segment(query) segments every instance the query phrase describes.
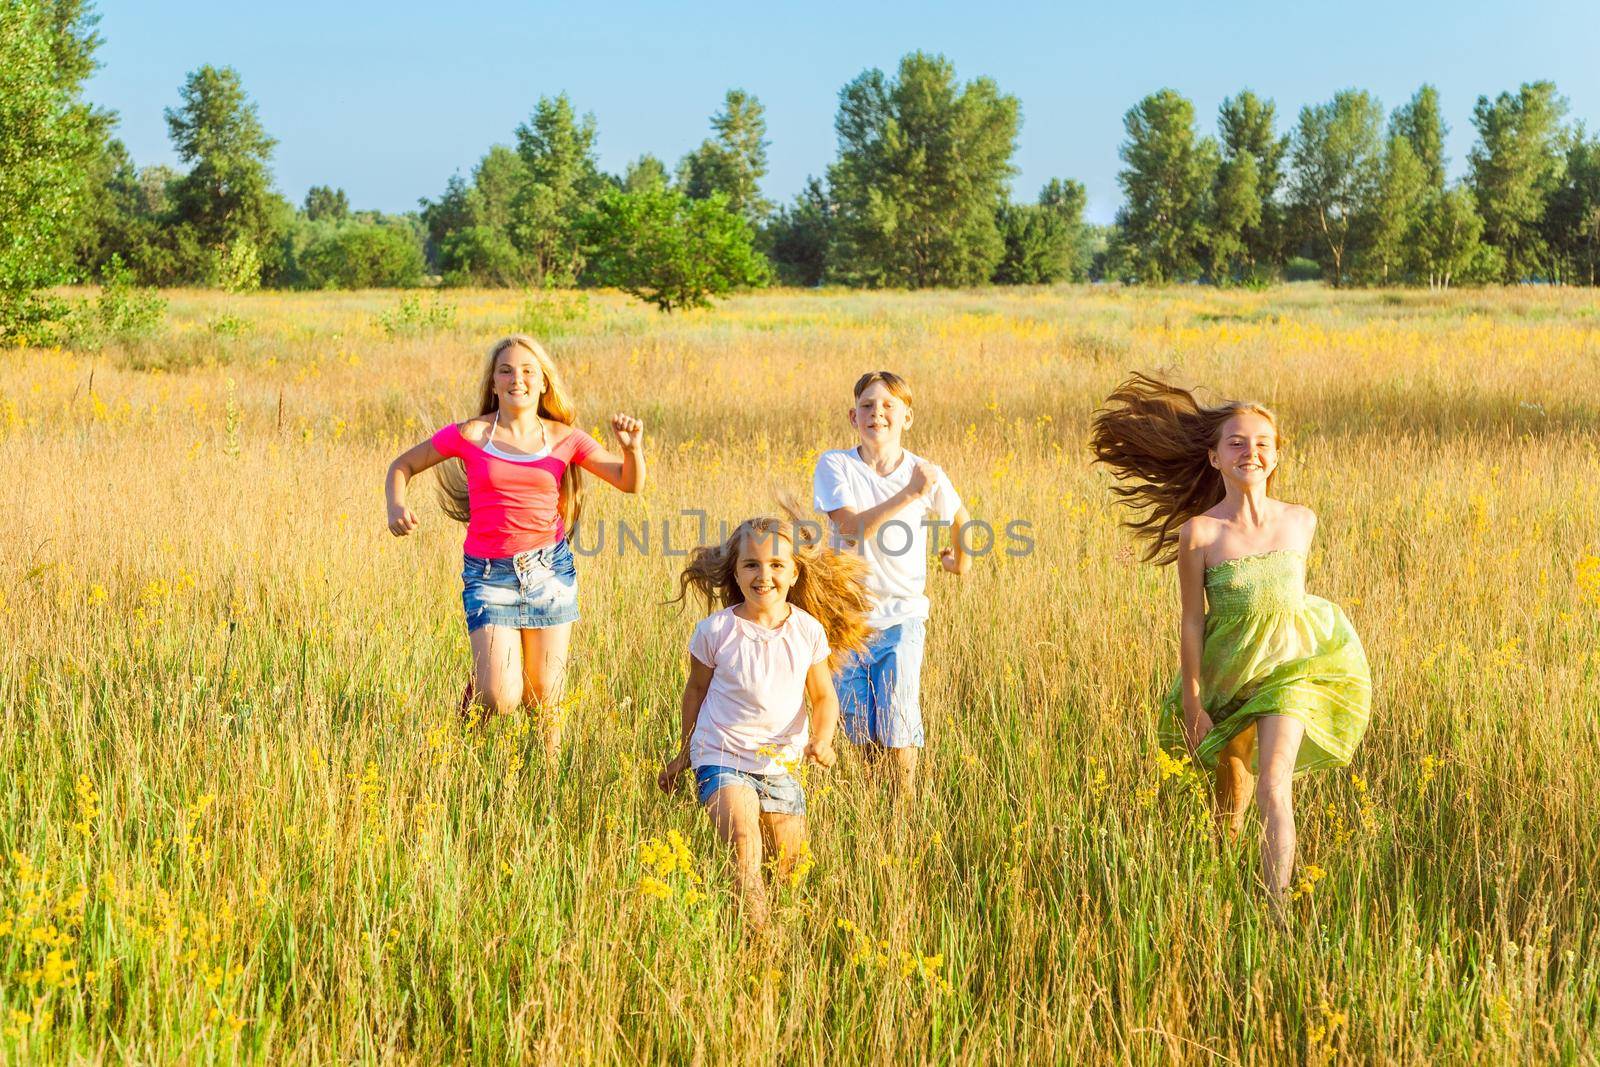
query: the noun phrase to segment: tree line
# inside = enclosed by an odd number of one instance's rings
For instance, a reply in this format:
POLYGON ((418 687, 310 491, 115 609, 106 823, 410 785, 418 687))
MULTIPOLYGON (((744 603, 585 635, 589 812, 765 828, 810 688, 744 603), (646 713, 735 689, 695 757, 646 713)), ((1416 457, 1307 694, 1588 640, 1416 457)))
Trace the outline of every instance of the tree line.
POLYGON ((1566 119, 1567 104, 1549 81, 1478 99, 1471 119, 1477 134, 1464 180, 1448 182, 1440 99, 1428 84, 1392 113, 1360 89, 1305 108, 1282 130, 1274 104, 1246 89, 1222 102, 1214 135, 1200 131, 1192 103, 1170 88, 1148 95, 1125 114, 1119 180, 1125 201, 1110 228, 1085 225, 1083 185, 1054 178, 1029 202, 1011 194, 1021 103, 986 76, 962 82, 946 58, 914 51, 891 73, 869 69, 839 90, 836 158, 790 202, 775 206, 761 194, 769 145, 762 103, 743 89, 729 89, 704 141, 674 165, 645 154, 612 175, 597 164, 597 124, 564 94, 541 97, 510 138, 405 215, 353 210, 341 188, 316 186, 295 206, 273 189, 271 137, 235 70, 203 65, 187 76, 164 117, 182 169, 137 165, 113 134, 116 117, 82 99, 99 40, 89 0, 0 0, 0 324, 14 334, 52 315, 48 285, 114 277, 152 286, 403 287, 425 284, 497 286, 618 286, 670 310, 732 288, 767 284, 919 287, 1099 280, 1257 284, 1317 275, 1335 286, 1541 282, 1595 285, 1600 253, 1600 141, 1566 119))

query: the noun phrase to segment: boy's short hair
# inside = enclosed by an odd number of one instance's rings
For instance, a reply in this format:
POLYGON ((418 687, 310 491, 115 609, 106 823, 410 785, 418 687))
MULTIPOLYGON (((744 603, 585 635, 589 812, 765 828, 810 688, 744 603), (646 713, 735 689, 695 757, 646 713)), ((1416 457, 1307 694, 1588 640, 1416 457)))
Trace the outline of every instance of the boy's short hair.
POLYGON ((909 407, 913 405, 912 392, 908 383, 899 375, 891 371, 874 371, 861 375, 854 387, 854 398, 858 400, 864 391, 873 384, 881 382, 892 395, 909 407))

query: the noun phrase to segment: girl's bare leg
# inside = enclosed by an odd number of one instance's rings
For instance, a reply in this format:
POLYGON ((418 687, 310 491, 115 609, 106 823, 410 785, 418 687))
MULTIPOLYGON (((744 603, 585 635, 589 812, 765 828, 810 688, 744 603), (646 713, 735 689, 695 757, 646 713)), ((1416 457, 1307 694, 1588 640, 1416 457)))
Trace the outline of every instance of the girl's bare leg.
POLYGON ((560 752, 563 709, 561 703, 564 692, 569 649, 573 623, 521 631, 522 703, 537 712, 543 725, 546 756, 553 760, 560 752))
POLYGON ((775 862, 774 871, 777 878, 786 879, 791 875, 797 862, 810 849, 806 816, 765 812, 759 815, 764 842, 775 862))
POLYGON ((1256 787, 1256 798, 1262 814, 1264 829, 1262 852, 1264 880, 1273 902, 1281 908, 1285 892, 1291 879, 1296 849, 1296 837, 1292 798, 1292 780, 1297 755, 1304 733, 1304 726, 1299 720, 1283 715, 1270 715, 1258 720, 1257 738, 1259 778, 1256 787))
POLYGON ((733 848, 735 865, 735 887, 748 924, 755 931, 764 929, 768 920, 767 896, 761 873, 763 854, 760 804, 755 790, 742 785, 729 785, 718 789, 706 804, 707 813, 720 839, 733 848))
POLYGON ((1236 837, 1242 831, 1255 784, 1250 768, 1256 740, 1256 728, 1253 724, 1228 743, 1220 754, 1216 771, 1216 788, 1218 831, 1230 837, 1236 837))
POLYGON ((919 757, 920 749, 915 747, 889 748, 888 755, 893 773, 892 788, 896 797, 909 797, 914 786, 919 757))
POLYGON ((473 685, 476 699, 488 715, 506 714, 516 710, 522 701, 523 652, 515 629, 499 626, 482 626, 469 634, 473 663, 473 685))

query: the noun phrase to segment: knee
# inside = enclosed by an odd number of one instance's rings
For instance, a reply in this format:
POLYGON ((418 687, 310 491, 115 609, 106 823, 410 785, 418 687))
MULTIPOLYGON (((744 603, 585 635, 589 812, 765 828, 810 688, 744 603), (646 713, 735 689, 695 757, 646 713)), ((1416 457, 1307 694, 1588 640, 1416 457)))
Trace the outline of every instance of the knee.
POLYGON ((498 682, 480 690, 480 699, 486 710, 492 715, 505 715, 517 711, 520 705, 522 694, 517 691, 515 687, 498 682))
POLYGON ((741 826, 733 829, 728 839, 737 860, 741 866, 753 869, 759 869, 763 860, 764 848, 762 836, 758 828, 746 828, 741 826))
POLYGON ((524 696, 529 705, 542 705, 550 703, 558 699, 562 685, 562 679, 558 672, 547 672, 539 675, 531 675, 524 679, 524 696))
POLYGON ((1256 784, 1256 801, 1263 810, 1272 809, 1283 809, 1289 807, 1291 803, 1292 776, 1275 768, 1270 768, 1263 772, 1256 784))

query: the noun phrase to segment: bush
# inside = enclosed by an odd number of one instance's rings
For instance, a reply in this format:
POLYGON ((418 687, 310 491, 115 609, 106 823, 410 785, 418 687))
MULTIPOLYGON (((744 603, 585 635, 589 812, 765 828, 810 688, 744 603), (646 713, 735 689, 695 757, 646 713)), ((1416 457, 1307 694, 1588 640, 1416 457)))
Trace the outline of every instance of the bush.
POLYGON ((709 297, 738 287, 766 285, 771 271, 765 258, 754 249, 752 232, 745 220, 728 210, 722 194, 695 201, 675 190, 657 188, 631 193, 609 189, 584 218, 581 228, 588 257, 589 279, 601 285, 612 285, 653 304, 663 311, 710 305, 709 297))
POLYGON ((208 327, 213 335, 223 337, 239 337, 248 334, 253 328, 250 321, 230 313, 224 313, 209 322, 208 327))
POLYGON ((560 336, 575 332, 574 328, 588 322, 594 316, 587 294, 556 291, 537 291, 530 294, 522 306, 515 325, 516 332, 526 333, 543 339, 560 336))
POLYGON ((260 287, 262 276, 262 261, 259 248, 249 238, 240 236, 214 254, 209 274, 210 283, 231 293, 254 291, 260 287))
POLYGON ((96 315, 103 336, 120 341, 142 340, 159 332, 164 322, 167 302, 155 289, 134 287, 134 275, 123 263, 120 255, 114 254, 102 270, 103 286, 96 303, 96 315))
POLYGON ((435 301, 425 306, 419 296, 412 295, 402 298, 397 307, 387 312, 380 312, 377 316, 378 325, 389 337, 420 336, 450 329, 455 325, 456 310, 453 306, 435 301))
POLYGON ((1303 257, 1292 257, 1286 263, 1284 269, 1284 276, 1286 281, 1291 282, 1320 280, 1322 276, 1322 267, 1314 261, 1303 257))
POLYGON ((340 226, 314 238, 299 256, 300 282, 305 286, 318 289, 405 288, 420 285, 425 265, 421 244, 412 233, 398 226, 385 224, 353 224, 340 226))
POLYGON ((469 226, 445 235, 439 246, 438 262, 444 284, 448 286, 504 286, 526 284, 535 277, 536 272, 525 256, 514 246, 507 234, 487 226, 469 226))
POLYGON ((54 342, 70 314, 68 306, 62 301, 45 292, 19 292, 0 289, 0 343, 21 347, 33 346, 44 347, 54 342))
POLYGON ((168 303, 155 289, 135 287, 133 273, 124 263, 120 255, 114 253, 102 268, 102 289, 93 301, 76 302, 66 309, 53 332, 58 339, 63 339, 80 348, 95 349, 113 341, 126 344, 146 340, 161 331, 168 303))

